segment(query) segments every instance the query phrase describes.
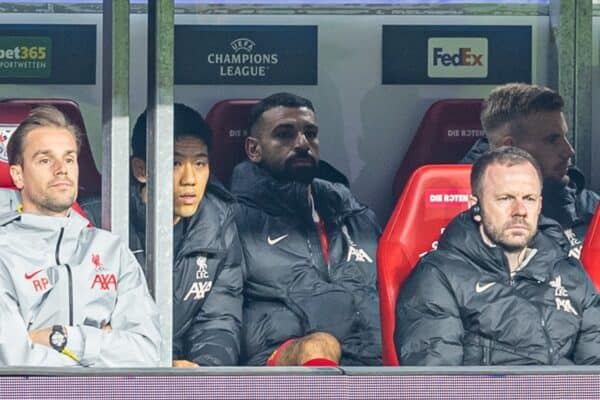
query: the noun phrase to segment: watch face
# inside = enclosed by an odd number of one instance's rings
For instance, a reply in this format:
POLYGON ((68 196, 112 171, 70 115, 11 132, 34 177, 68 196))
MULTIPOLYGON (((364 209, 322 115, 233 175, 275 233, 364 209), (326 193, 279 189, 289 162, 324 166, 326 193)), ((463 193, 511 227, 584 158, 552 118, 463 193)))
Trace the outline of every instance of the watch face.
POLYGON ((50 336, 50 343, 52 347, 58 350, 62 350, 66 344, 66 338, 64 334, 60 331, 58 330, 54 330, 50 336))

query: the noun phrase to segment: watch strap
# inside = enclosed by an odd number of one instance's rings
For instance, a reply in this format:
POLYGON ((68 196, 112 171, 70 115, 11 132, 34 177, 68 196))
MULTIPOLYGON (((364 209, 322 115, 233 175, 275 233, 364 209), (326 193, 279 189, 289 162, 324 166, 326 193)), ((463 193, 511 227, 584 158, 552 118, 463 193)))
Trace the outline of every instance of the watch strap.
POLYGON ((60 353, 65 355, 75 361, 79 363, 80 361, 78 357, 71 351, 66 347, 67 343, 67 333, 65 328, 61 325, 52 325, 52 331, 50 335, 50 345, 56 350, 60 353), (64 346, 55 346, 52 340, 52 336, 58 331, 64 338, 64 346))

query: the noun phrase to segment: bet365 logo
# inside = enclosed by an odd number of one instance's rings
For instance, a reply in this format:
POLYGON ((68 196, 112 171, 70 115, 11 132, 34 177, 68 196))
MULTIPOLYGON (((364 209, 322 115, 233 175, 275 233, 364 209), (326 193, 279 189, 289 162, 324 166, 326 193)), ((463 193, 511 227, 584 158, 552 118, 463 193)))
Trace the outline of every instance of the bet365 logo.
POLYGON ((453 37, 437 38, 433 37, 428 39, 428 76, 431 78, 486 78, 488 74, 488 45, 487 38, 465 38, 453 37))

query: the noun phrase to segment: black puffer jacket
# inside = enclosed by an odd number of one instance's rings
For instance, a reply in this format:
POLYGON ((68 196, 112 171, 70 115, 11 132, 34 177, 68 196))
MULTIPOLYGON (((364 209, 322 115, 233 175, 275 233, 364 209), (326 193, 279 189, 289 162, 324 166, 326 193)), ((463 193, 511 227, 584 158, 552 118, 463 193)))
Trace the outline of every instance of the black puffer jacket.
MULTIPOLYGON (((195 215, 181 220, 177 229, 182 229, 181 241, 174 244, 173 291, 173 358, 191 360, 203 366, 237 365, 239 356, 242 309, 243 269, 242 253, 233 213, 233 197, 219 182, 211 177, 201 204, 195 215)), ((145 230, 146 208, 140 197, 140 185, 133 181, 130 193, 130 248, 145 271, 145 230)), ((99 197, 85 199, 81 204, 93 225, 100 225, 101 202, 99 197)))
POLYGON ((325 223, 328 239, 330 263, 325 262, 318 233, 312 218, 306 184, 279 182, 261 168, 249 162, 244 162, 235 168, 232 181, 232 192, 238 197, 239 207, 236 218, 247 266, 245 293, 243 339, 243 362, 250 365, 264 365, 270 354, 287 339, 301 337, 316 331, 332 333, 342 344, 342 363, 348 365, 381 365, 381 340, 377 288, 376 251, 380 230, 373 212, 357 202, 345 186, 316 179, 311 186, 316 209, 325 223))
POLYGON ((439 242, 438 249, 424 256, 401 290, 397 305, 395 342, 401 365, 515 365, 538 364, 600 364, 600 307, 597 293, 581 265, 576 259, 567 256, 555 242, 543 233, 538 233, 530 245, 533 250, 522 268, 511 276, 506 258, 501 247, 488 247, 482 240, 477 223, 472 220, 469 211, 456 217, 447 227, 439 242))
MULTIPOLYGON (((570 179, 569 184, 565 185, 547 180, 544 182, 542 211, 543 215, 559 222, 563 228, 571 244, 571 255, 579 257, 583 240, 600 199, 597 193, 585 188, 585 178, 581 171, 572 165, 567 172, 570 179)), ((487 138, 480 138, 473 146, 460 162, 468 164, 473 163, 484 153, 489 150, 489 143, 487 138)))

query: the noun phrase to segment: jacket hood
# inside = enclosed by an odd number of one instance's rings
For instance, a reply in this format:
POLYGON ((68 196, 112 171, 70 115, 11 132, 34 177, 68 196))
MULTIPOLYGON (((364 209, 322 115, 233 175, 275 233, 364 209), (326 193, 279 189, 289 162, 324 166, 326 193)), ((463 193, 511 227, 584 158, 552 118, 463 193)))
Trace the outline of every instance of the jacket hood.
POLYGON ((228 251, 226 242, 226 238, 223 234, 222 227, 226 226, 228 220, 233 218, 232 206, 234 202, 234 199, 230 192, 215 178, 211 176, 207 185, 204 197, 196 213, 191 217, 187 219, 187 228, 184 235, 184 241, 181 248, 181 253, 184 255, 194 252, 203 251, 215 253, 224 253, 228 251))
POLYGON ((562 226, 569 227, 578 219, 576 207, 576 186, 572 184, 567 185, 547 179, 545 179, 542 194, 543 198, 542 213, 548 217, 558 221, 562 226))
POLYGON ((459 164, 472 164, 478 159, 486 152, 490 149, 488 138, 482 137, 477 140, 469 150, 465 156, 459 161, 459 164))
MULTIPOLYGON (((293 215, 299 215, 310 217, 310 206, 308 202, 308 185, 300 182, 279 180, 273 177, 268 171, 256 164, 249 161, 244 161, 235 167, 232 177, 231 190, 239 202, 248 206, 262 209, 272 216, 293 215)), ((315 178, 311 184, 313 197, 320 214, 326 219, 330 217, 342 217, 367 208, 355 200, 347 187, 339 183, 334 183, 315 178)))
MULTIPOLYGON (((508 263, 501 246, 491 247, 484 243, 479 230, 479 224, 472 219, 471 213, 468 209, 453 219, 446 228, 438 243, 438 250, 447 251, 451 254, 458 254, 468 259, 471 263, 488 270, 498 272, 508 272, 508 263)), ((561 246, 564 235, 558 237, 557 232, 561 231, 560 226, 556 222, 546 218, 542 224, 538 223, 538 231, 529 244, 530 248, 537 250, 535 257, 537 262, 523 269, 522 273, 541 281, 546 281, 551 270, 548 266, 553 265, 559 260, 567 257, 567 251, 561 246)))
POLYGON ((70 210, 68 217, 60 217, 40 215, 28 213, 21 213, 17 211, 11 211, 0 215, 0 227, 15 221, 17 222, 19 229, 32 231, 34 233, 43 234, 43 232, 48 232, 55 233, 57 229, 65 228, 67 231, 79 232, 88 226, 89 221, 76 212, 70 210))

